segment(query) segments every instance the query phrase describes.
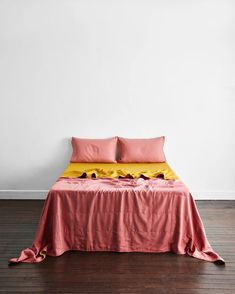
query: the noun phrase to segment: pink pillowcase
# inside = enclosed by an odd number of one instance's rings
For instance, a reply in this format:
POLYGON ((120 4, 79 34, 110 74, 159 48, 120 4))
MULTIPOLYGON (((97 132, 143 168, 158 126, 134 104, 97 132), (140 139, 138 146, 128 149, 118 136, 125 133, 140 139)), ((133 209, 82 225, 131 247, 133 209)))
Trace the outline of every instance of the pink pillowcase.
POLYGON ((120 158, 119 162, 124 163, 129 163, 134 162, 138 163, 143 162, 147 163, 154 162, 165 162, 166 160, 163 149, 165 138, 163 135, 162 137, 147 139, 134 139, 118 138, 119 142, 120 150, 120 158))
POLYGON ((72 143, 73 151, 71 159, 71 162, 89 162, 110 163, 116 163, 116 155, 117 137, 110 138, 106 139, 84 139, 72 137, 72 143))

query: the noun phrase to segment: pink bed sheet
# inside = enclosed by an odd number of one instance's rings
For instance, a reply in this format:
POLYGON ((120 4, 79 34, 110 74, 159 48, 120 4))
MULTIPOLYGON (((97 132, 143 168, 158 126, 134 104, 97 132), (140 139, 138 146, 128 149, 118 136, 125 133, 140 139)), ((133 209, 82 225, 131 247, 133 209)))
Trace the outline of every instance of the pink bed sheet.
POLYGON ((22 251, 19 257, 10 259, 10 263, 24 262, 33 263, 42 261, 47 256, 58 256, 69 250, 92 251, 139 252, 173 252, 179 254, 186 254, 206 261, 224 263, 223 259, 212 249, 206 237, 205 231, 195 203, 186 186, 179 180, 148 179, 74 179, 60 178, 51 189, 45 202, 36 236, 32 246, 22 251))

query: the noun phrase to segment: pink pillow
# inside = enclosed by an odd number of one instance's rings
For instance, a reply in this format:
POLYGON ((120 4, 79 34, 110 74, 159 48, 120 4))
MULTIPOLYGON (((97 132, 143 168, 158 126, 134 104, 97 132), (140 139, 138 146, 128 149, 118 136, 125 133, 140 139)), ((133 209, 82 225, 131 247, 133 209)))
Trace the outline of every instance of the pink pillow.
POLYGON ((153 162, 165 162, 166 160, 163 149, 165 138, 163 135, 162 137, 147 139, 134 139, 118 138, 119 142, 120 150, 120 158, 119 162, 124 163, 137 162, 135 163, 146 162, 144 163, 153 162))
POLYGON ((116 155, 117 137, 110 138, 106 139, 84 139, 72 137, 72 143, 73 151, 71 159, 71 162, 87 162, 112 163, 116 163, 116 155))

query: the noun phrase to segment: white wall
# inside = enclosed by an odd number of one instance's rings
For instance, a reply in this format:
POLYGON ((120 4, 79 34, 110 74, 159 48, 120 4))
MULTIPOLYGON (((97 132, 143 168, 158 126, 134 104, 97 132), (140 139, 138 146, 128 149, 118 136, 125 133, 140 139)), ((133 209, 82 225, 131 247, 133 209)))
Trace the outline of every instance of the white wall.
MULTIPOLYGON (((107 137, 115 135, 130 137, 152 137, 160 135, 166 135, 165 151, 169 162, 176 172, 193 192, 195 198, 235 198, 235 45, 235 0, 163 0, 159 1, 147 0, 137 1, 125 0, 72 0, 0 0, 0 190, 11 190, 8 194, 2 191, 1 196, 7 195, 12 196, 12 190, 47 190, 61 173, 68 163, 71 151, 69 139, 71 135, 85 137, 107 137)), ((33 191, 27 194, 18 192, 15 196, 34 197, 33 191)))

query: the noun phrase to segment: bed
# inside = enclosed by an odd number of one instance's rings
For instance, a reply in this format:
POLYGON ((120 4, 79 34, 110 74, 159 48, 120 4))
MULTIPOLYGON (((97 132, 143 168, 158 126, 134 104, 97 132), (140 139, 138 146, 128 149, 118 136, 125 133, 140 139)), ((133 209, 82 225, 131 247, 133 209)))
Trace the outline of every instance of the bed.
POLYGON ((32 246, 23 250, 18 258, 12 258, 9 262, 14 263, 22 262, 33 263, 41 262, 48 256, 59 256, 69 250, 90 251, 139 252, 157 253, 162 252, 173 252, 177 254, 184 254, 207 261, 224 264, 224 260, 212 248, 207 239, 205 231, 194 200, 187 187, 176 175, 167 162, 155 163, 76 163, 70 162, 66 169, 49 191, 43 209, 37 232, 32 246))

